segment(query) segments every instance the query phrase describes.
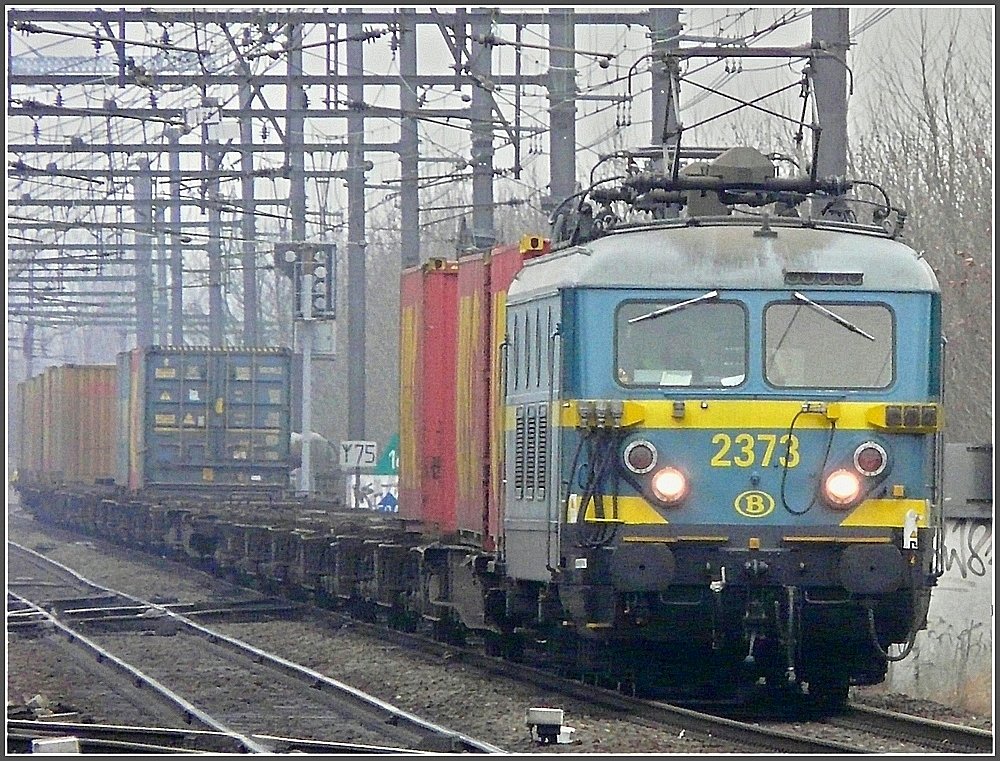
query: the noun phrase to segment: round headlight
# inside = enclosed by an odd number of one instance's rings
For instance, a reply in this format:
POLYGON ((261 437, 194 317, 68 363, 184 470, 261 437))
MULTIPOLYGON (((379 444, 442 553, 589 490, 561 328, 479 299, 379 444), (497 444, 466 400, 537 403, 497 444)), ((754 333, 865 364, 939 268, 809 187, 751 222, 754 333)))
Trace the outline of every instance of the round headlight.
POLYGON ((853 457, 854 465, 861 474, 868 477, 877 476, 885 470, 888 461, 886 450, 880 445, 872 441, 868 441, 858 447, 855 451, 853 457))
POLYGON ((654 446, 650 442, 643 440, 636 440, 627 445, 624 451, 623 456, 626 467, 633 472, 637 474, 643 474, 652 470, 656 463, 657 457, 657 452, 654 446))
POLYGON ((861 481, 857 474, 847 469, 839 469, 828 475, 824 483, 824 492, 827 500, 833 507, 844 508, 849 507, 861 495, 861 481))
POLYGON ((686 496, 688 489, 687 479, 681 471, 668 465, 656 472, 651 481, 651 488, 654 495, 663 502, 669 505, 676 505, 686 496))

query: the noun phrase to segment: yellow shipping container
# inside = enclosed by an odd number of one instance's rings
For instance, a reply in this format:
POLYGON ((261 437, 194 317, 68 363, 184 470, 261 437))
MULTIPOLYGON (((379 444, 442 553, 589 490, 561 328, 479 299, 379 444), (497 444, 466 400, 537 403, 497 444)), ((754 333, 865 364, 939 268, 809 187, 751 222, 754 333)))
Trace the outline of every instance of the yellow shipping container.
POLYGON ((42 403, 42 376, 39 375, 17 384, 17 419, 16 424, 17 434, 16 455, 19 480, 38 481, 43 470, 42 463, 42 451, 45 432, 42 403))
POLYGON ((114 475, 115 431, 116 367, 112 365, 64 365, 46 369, 42 374, 19 384, 19 478, 42 483, 73 483, 92 484, 99 479, 111 479, 114 475))

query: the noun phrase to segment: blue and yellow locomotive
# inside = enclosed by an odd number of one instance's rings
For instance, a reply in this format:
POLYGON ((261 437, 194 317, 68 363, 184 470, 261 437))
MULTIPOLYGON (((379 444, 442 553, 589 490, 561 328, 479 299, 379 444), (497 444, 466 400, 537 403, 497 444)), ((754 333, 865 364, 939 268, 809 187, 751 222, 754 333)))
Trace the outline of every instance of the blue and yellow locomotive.
POLYGON ((778 177, 761 154, 736 148, 677 177, 636 175, 612 189, 593 188, 555 216, 552 253, 527 261, 507 291, 503 386, 506 406, 502 559, 506 604, 492 616, 501 631, 543 624, 551 648, 562 642, 574 665, 678 697, 745 698, 758 690, 804 693, 823 703, 841 703, 850 685, 883 681, 889 660, 903 658, 925 619, 932 587, 941 571, 940 445, 943 346, 939 287, 930 265, 897 238, 903 214, 884 201, 859 207, 874 209, 872 223, 858 223, 844 183, 778 177), (620 208, 645 212, 645 220, 630 222, 620 208))

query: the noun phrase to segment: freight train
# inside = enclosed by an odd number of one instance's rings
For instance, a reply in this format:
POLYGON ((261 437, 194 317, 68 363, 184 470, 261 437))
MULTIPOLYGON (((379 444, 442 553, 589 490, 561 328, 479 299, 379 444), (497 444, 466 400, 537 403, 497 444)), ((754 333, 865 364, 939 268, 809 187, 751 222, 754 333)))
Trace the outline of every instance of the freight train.
POLYGON ((335 506, 238 500, 232 489, 213 503, 142 498, 142 493, 64 498, 22 481, 22 494, 35 512, 94 530, 139 535, 145 543, 270 578, 406 628, 427 624, 442 639, 481 638, 491 652, 511 659, 539 653, 550 664, 648 694, 746 703, 762 696, 799 697, 827 707, 843 703, 850 685, 884 681, 889 661, 904 658, 925 621, 932 588, 942 571, 941 451, 943 350, 939 285, 927 261, 899 239, 904 215, 882 194, 873 202, 860 196, 870 183, 779 176, 774 164, 754 149, 737 148, 666 174, 638 172, 590 187, 555 209, 551 233, 403 271, 400 318, 400 469, 398 514, 365 519, 335 506))

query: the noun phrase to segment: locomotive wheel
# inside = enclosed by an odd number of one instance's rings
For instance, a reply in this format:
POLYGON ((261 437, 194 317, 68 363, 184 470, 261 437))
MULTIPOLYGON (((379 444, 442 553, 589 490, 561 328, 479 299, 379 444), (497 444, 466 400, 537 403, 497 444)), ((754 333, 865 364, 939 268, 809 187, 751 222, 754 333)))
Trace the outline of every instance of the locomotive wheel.
POLYGON ((432 634, 434 639, 447 644, 458 645, 464 645, 466 641, 465 630, 460 624, 452 620, 449 616, 446 615, 434 620, 432 626, 432 634))
POLYGON ((845 680, 841 680, 809 685, 809 691, 810 703, 815 710, 825 715, 830 715, 843 711, 847 702, 849 691, 849 683, 845 680))

